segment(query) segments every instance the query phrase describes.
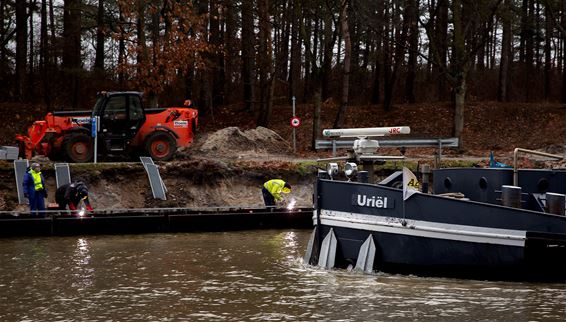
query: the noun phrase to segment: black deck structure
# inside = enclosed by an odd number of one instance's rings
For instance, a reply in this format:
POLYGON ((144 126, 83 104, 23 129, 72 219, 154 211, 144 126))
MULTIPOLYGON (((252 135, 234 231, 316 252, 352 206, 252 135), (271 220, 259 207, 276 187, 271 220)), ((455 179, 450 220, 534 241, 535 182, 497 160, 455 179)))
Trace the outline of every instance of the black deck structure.
POLYGON ((76 235, 141 233, 175 232, 222 231, 260 229, 312 228, 312 220, 313 212, 312 208, 296 208, 291 210, 284 208, 211 208, 198 210, 186 208, 147 208, 145 209, 121 209, 98 211, 83 217, 74 216, 67 213, 47 212, 45 216, 39 217, 32 216, 28 213, 7 212, 0 215, 0 237, 31 236, 53 236, 76 235))

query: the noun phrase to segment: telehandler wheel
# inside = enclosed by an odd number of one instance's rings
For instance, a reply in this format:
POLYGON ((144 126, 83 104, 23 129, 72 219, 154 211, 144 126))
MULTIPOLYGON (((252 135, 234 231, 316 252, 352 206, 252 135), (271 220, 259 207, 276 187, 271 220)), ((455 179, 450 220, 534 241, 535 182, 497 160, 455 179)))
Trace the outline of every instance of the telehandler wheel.
POLYGON ((93 144, 91 138, 87 134, 83 133, 72 133, 65 135, 62 144, 64 153, 67 159, 71 162, 81 163, 90 162, 93 158, 93 144))
POLYGON ((176 141, 169 133, 162 131, 155 131, 147 136, 145 143, 145 149, 151 158, 158 161, 167 161, 172 159, 177 149, 176 141))

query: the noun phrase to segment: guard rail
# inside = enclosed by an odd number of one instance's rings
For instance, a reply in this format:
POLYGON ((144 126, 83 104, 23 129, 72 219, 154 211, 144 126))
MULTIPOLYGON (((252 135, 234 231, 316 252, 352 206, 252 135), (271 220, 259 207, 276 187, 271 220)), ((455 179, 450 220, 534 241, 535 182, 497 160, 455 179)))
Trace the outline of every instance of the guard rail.
MULTIPOLYGON (((458 147, 459 139, 455 137, 453 138, 424 138, 402 139, 388 139, 378 140, 380 147, 436 147, 438 148, 438 156, 442 155, 442 148, 451 147, 458 147)), ((332 149, 332 155, 336 157, 336 150, 339 148, 352 148, 355 140, 315 140, 315 149, 332 149)))

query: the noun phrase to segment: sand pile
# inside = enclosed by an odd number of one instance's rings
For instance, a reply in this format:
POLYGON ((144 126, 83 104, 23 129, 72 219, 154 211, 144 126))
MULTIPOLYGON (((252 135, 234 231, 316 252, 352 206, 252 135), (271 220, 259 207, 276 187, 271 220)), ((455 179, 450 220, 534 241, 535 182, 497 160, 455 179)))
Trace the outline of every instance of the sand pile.
POLYGON ((292 153, 292 149, 287 141, 286 141, 274 131, 263 127, 242 131, 237 127, 229 127, 217 131, 207 136, 198 149, 200 152, 219 157, 236 158, 247 156, 260 156, 276 154, 288 154, 292 153))

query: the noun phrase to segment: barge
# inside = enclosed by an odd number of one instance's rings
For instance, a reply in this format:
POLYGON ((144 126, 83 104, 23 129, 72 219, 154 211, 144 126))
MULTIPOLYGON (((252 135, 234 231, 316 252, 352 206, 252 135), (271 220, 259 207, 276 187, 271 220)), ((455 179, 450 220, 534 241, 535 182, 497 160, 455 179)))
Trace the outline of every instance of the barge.
MULTIPOLYGON (((375 184, 366 171, 360 171, 354 176, 355 163, 346 163, 347 180, 338 180, 337 165, 330 163, 326 171, 320 171, 314 189, 313 231, 305 257, 306 263, 327 268, 342 268, 362 271, 479 279, 512 280, 566 280, 566 217, 565 213, 566 169, 518 169, 516 159, 518 152, 530 153, 558 159, 563 156, 522 149, 514 149, 514 168, 446 168, 433 170, 430 177, 426 175, 421 179, 425 184, 419 184, 412 172, 406 168, 375 184), (428 192, 428 180, 433 181, 432 192, 428 192)), ((355 154, 357 161, 364 161, 364 154, 355 154)), ((379 156, 371 156, 370 160, 378 160, 379 156)))
POLYGON ((312 227, 311 220, 312 208, 296 208, 292 209, 282 208, 222 208, 210 207, 201 209, 179 208, 158 208, 95 210, 84 217, 54 211, 46 211, 43 217, 32 216, 28 213, 10 212, 0 212, 0 237, 35 236, 52 236, 75 235, 140 233, 163 233, 225 231, 257 229, 306 229, 312 227))

